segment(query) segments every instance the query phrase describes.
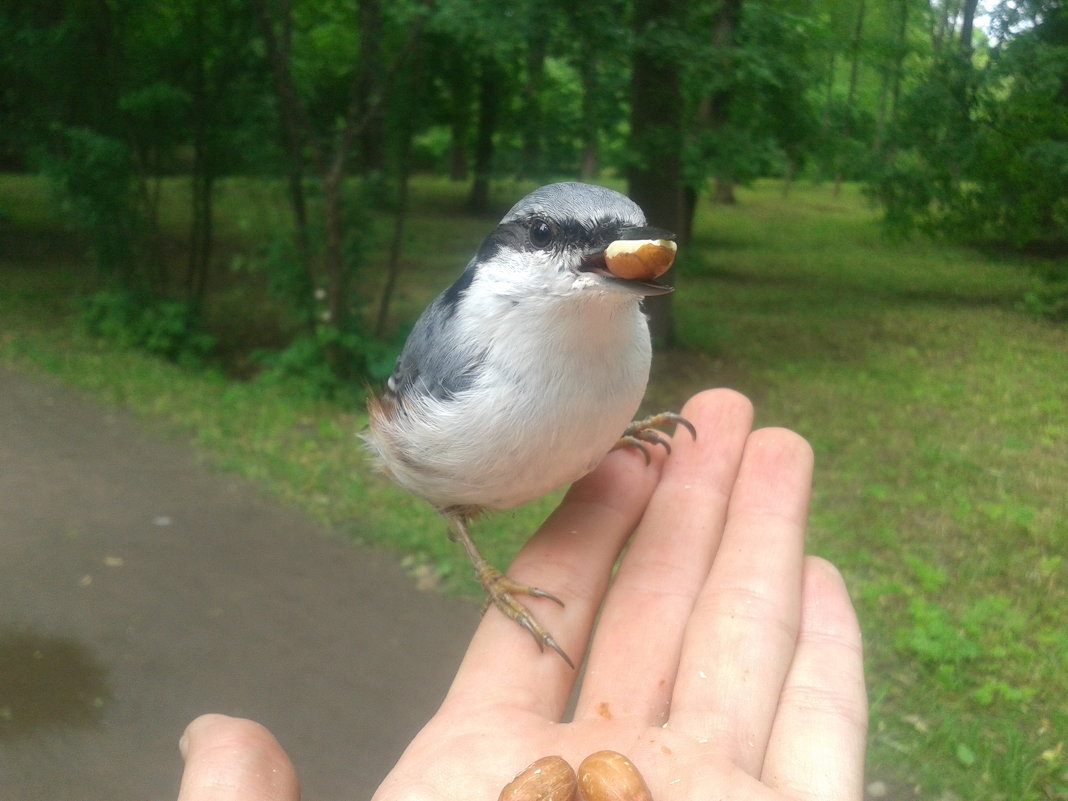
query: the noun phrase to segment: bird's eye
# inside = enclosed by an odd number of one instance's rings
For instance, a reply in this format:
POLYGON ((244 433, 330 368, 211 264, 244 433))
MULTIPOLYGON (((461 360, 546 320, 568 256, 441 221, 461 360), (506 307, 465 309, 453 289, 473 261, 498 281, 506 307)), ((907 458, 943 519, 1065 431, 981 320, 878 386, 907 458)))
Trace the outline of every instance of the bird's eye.
POLYGON ((529 239, 532 245, 538 249, 544 249, 552 242, 554 233, 552 228, 546 221, 539 219, 535 219, 531 224, 529 231, 529 239))

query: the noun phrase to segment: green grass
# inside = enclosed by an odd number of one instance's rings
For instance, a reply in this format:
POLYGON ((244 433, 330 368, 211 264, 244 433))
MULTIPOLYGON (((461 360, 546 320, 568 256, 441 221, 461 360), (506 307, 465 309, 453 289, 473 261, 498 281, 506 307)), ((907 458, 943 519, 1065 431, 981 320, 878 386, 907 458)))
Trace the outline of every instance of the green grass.
POLYGON ((821 189, 808 189, 785 202, 767 186, 742 194, 740 206, 701 217, 694 285, 680 288, 680 322, 689 344, 730 364, 739 386, 756 398, 761 422, 791 426, 812 440, 818 461, 810 547, 841 565, 854 592, 865 632, 870 687, 874 704, 870 774, 897 787, 896 798, 918 783, 924 797, 1041 798, 1065 792, 1064 732, 1068 731, 1068 649, 1064 557, 1068 540, 1068 406, 1063 386, 1068 375, 1068 332, 1022 315, 1015 306, 1030 282, 1027 269, 965 250, 926 242, 888 243, 881 237, 873 213, 854 197, 836 206, 821 189))
MULTIPOLYGON (((865 633, 872 715, 869 780, 885 782, 893 798, 1046 799, 1068 794, 1068 650, 1066 566, 1068 547, 1068 331, 1026 316, 1017 305, 1031 283, 1027 265, 929 241, 888 242, 854 187, 835 203, 828 187, 799 187, 784 200, 776 183, 741 191, 737 207, 702 207, 691 252, 682 254, 676 311, 683 350, 658 357, 649 406, 669 408, 706 385, 732 385, 755 399, 760 424, 789 426, 811 439, 818 457, 809 549, 838 563, 851 586, 865 633)), ((76 324, 76 298, 92 284, 75 238, 56 233, 35 180, 9 177, 0 181, 0 204, 10 218, 0 230, 0 363, 55 374, 71 384, 190 434, 214 465, 243 474, 349 536, 389 545, 408 555, 414 572, 469 589, 468 568, 433 513, 368 470, 354 437, 365 421, 363 410, 309 399, 299 388, 228 381, 215 371, 188 372, 86 337, 76 324)), ((462 189, 441 180, 419 180, 394 325, 401 326, 458 271, 491 223, 462 215, 462 189)), ((223 186, 220 228, 233 250, 283 219, 276 193, 256 182, 232 181, 223 186)), ((553 503, 551 499, 491 520, 498 537, 483 542, 491 560, 504 564, 553 503)), ((378 265, 389 233, 382 219, 367 264, 378 265)), ((500 186, 496 197, 504 207, 526 187, 500 186)), ((232 296, 214 299, 220 318, 239 306, 232 296)), ((369 265, 365 280, 372 300, 381 276, 369 265)), ((169 224, 181 223, 181 204, 173 202, 169 224)))

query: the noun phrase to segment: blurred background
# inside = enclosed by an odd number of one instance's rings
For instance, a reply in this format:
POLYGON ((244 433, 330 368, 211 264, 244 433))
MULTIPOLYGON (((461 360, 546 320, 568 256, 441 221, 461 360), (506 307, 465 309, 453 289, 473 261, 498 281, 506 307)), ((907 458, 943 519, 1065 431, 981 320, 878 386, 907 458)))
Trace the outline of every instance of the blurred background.
MULTIPOLYGON (((202 459, 252 485, 331 531, 396 553, 414 587, 451 594, 475 592, 463 560, 430 510, 371 473, 354 437, 365 422, 363 394, 384 379, 418 311, 457 276, 500 214, 534 186, 553 180, 594 180, 630 194, 654 224, 678 232, 677 292, 649 306, 658 347, 648 407, 673 408, 702 386, 731 385, 755 399, 759 423, 791 426, 814 443, 818 464, 810 549, 838 563, 850 584, 865 630, 872 711, 869 797, 1043 799, 1068 795, 1068 633, 1064 630, 1068 503, 1068 8, 1058 0, 594 0, 584 3, 470 0, 158 0, 11 0, 0 5, 0 365, 16 376, 49 376, 49 398, 66 387, 192 441, 202 459)), ((505 564, 555 500, 495 518, 488 559, 505 564)), ((0 749, 26 748, 11 687, 0 683, 0 749)), ((109 720, 104 693, 97 711, 84 726, 109 720)), ((18 472, 13 444, 0 475, 18 472)), ((41 537, 42 559, 64 544, 41 537)))

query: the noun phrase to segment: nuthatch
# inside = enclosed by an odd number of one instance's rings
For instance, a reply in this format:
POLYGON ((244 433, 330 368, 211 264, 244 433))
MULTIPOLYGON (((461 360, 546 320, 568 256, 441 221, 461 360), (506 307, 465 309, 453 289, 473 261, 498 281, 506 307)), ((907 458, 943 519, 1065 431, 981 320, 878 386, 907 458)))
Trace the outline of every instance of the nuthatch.
POLYGON ((541 648, 547 645, 573 664, 555 640, 513 596, 527 595, 561 601, 543 590, 514 582, 486 562, 471 539, 468 522, 481 511, 515 508, 570 483, 591 471, 610 450, 622 444, 642 447, 644 442, 668 445, 654 428, 677 422, 697 436, 690 423, 670 412, 631 423, 643 398, 650 370, 651 344, 642 298, 672 291, 654 280, 671 266, 676 250, 673 234, 647 226, 643 211, 627 197, 606 188, 580 183, 559 183, 541 187, 518 202, 485 240, 460 277, 430 304, 415 324, 382 396, 370 402, 370 425, 365 437, 380 467, 400 485, 428 501, 447 519, 453 538, 463 544, 492 603, 532 634, 541 648))

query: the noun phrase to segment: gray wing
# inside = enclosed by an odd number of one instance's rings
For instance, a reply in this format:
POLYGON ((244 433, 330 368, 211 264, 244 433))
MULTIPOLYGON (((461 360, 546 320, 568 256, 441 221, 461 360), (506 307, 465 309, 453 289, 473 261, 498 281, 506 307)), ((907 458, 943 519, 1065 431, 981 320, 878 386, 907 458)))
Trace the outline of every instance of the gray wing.
POLYGON ((474 383, 485 357, 485 350, 459 341, 451 332, 450 321, 461 303, 474 276, 474 260, 455 283, 443 292, 424 310, 410 334, 388 382, 388 388, 400 401, 413 395, 428 394, 439 400, 450 400, 467 389, 474 383))

